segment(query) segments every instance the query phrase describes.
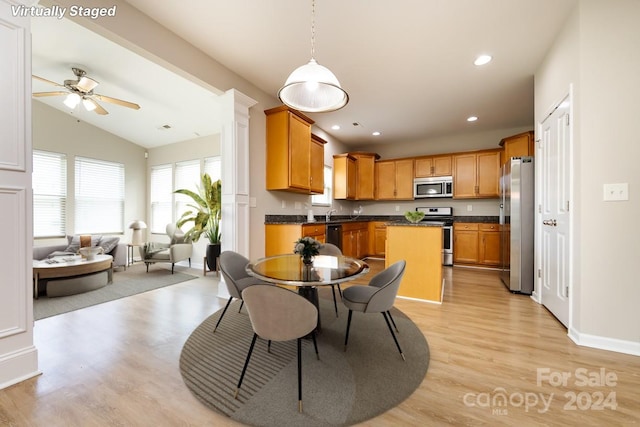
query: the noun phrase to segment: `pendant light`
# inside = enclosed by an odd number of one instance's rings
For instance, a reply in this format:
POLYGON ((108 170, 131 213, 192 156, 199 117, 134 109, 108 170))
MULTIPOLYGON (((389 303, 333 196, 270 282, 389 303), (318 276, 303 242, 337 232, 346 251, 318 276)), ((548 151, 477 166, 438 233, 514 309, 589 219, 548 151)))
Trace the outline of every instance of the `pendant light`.
POLYGON ((348 94, 342 89, 336 76, 327 68, 318 64, 314 58, 315 30, 315 0, 312 0, 311 50, 311 60, 306 64, 294 70, 289 76, 284 85, 278 92, 279 99, 286 105, 298 111, 311 113, 335 111, 345 106, 349 99, 348 94))

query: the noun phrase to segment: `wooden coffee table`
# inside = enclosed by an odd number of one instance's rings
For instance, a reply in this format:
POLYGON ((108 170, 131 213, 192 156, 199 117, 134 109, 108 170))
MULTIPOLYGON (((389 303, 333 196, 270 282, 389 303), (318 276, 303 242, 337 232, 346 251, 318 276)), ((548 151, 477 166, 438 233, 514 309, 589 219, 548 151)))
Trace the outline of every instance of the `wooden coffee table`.
POLYGON ((58 257, 54 258, 55 262, 50 263, 45 260, 33 260, 34 299, 38 299, 38 282, 40 279, 57 278, 65 278, 84 275, 104 271, 108 271, 108 283, 112 283, 112 273, 113 257, 109 255, 96 255, 94 259, 89 261, 85 259, 65 261, 65 259, 70 259, 70 257, 58 257))

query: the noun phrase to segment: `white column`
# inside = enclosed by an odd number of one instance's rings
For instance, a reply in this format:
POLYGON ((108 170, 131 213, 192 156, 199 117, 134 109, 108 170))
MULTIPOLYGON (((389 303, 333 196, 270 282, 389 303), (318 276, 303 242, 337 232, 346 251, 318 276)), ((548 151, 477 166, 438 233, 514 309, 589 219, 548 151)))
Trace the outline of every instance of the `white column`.
POLYGON ((28 17, 13 16, 12 7, 19 7, 15 2, 9 3, 5 0, 0 0, 0 86, 0 169, 0 223, 4 225, 3 243, 0 247, 0 270, 2 274, 0 281, 0 316, 0 389, 39 374, 37 351, 33 344, 32 245, 33 240, 31 175, 32 169, 31 118, 31 55, 30 22, 28 17))
MULTIPOLYGON (((222 201, 221 228, 221 239, 222 251, 232 250, 249 258, 249 238, 250 220, 249 199, 250 185, 249 172, 249 108, 258 102, 234 89, 230 89, 221 96, 221 104, 220 111, 222 124, 220 141, 221 151, 222 201)), ((221 299, 229 297, 225 286, 219 286, 218 295, 221 299)))

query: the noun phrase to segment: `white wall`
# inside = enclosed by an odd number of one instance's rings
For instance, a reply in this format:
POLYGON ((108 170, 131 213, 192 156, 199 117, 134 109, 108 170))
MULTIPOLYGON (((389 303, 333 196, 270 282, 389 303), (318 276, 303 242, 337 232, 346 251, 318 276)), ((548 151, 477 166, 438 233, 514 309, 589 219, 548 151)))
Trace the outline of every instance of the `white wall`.
POLYGON ((640 71, 640 27, 636 24, 640 13, 640 2, 633 0, 616 0, 607 2, 582 0, 538 71, 535 80, 535 121, 541 121, 550 107, 564 96, 570 84, 574 86, 574 109, 573 192, 574 218, 572 287, 573 305, 570 334, 578 343, 640 354, 640 293, 635 266, 640 249, 640 231, 635 226, 640 208, 637 190, 640 186, 640 175, 636 164, 640 141, 635 124, 640 111, 640 87, 637 82, 640 71), (629 182, 630 200, 622 202, 606 202, 602 201, 604 183, 629 182))
MULTIPOLYGON (((125 165, 125 192, 124 233, 119 235, 122 242, 131 242, 131 231, 126 228, 127 224, 133 220, 146 218, 146 191, 147 185, 146 162, 144 156, 144 148, 126 140, 81 121, 70 115, 57 110, 38 101, 33 101, 32 109, 33 149, 49 151, 67 154, 67 211, 66 226, 67 234, 74 234, 74 168, 75 156, 80 156, 121 163, 125 165)), ((38 246, 60 243, 66 243, 66 239, 36 239, 33 245, 38 246)))

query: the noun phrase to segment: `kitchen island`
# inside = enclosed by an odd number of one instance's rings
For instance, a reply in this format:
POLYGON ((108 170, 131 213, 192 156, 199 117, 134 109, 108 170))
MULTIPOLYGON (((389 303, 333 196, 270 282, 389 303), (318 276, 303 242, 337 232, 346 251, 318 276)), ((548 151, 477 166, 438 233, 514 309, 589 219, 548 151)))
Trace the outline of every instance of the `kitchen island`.
POLYGON ((437 303, 441 303, 443 290, 442 267, 442 249, 443 233, 442 226, 431 223, 420 223, 414 224, 403 221, 387 223, 387 233, 385 266, 387 267, 400 260, 406 260, 406 268, 397 296, 437 303))

